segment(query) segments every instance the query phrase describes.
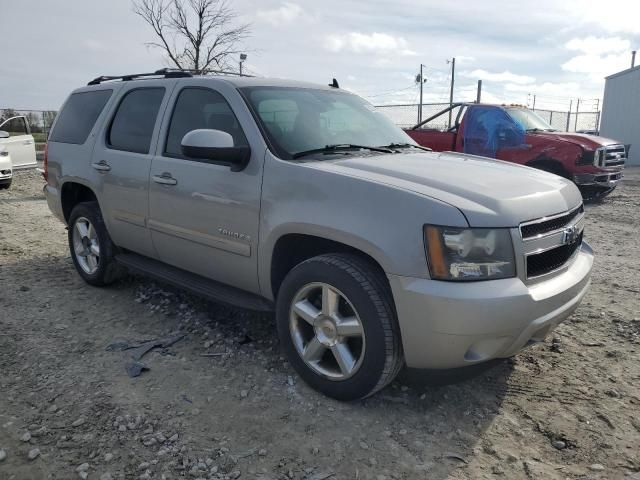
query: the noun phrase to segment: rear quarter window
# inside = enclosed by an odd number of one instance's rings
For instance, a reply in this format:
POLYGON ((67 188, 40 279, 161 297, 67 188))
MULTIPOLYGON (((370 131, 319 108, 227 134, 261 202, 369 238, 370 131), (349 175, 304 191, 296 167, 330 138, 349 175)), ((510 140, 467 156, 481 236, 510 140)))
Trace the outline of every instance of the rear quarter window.
POLYGON ((55 126, 50 136, 49 140, 53 142, 76 144, 82 144, 86 141, 89 134, 93 128, 98 117, 102 111, 114 91, 109 89, 75 93, 71 95, 58 116, 55 126))

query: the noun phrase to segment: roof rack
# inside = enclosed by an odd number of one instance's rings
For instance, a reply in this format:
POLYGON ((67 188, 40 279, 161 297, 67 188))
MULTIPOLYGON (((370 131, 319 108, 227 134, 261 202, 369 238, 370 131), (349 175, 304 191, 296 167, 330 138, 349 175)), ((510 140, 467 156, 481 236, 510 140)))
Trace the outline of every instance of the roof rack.
POLYGON ((189 71, 174 69, 164 68, 151 73, 132 74, 120 76, 100 76, 90 81, 87 85, 97 85, 109 81, 121 80, 122 81, 128 81, 148 77, 180 78, 189 77, 194 76, 189 71))
POLYGON ((195 75, 205 75, 209 74, 220 75, 226 75, 246 77, 253 77, 253 75, 243 74, 228 71, 218 70, 201 70, 189 69, 163 68, 151 73, 144 73, 119 76, 101 76, 94 79, 89 82, 88 85, 97 85, 104 82, 120 80, 121 81, 128 81, 142 78, 151 77, 180 78, 191 77, 195 75))

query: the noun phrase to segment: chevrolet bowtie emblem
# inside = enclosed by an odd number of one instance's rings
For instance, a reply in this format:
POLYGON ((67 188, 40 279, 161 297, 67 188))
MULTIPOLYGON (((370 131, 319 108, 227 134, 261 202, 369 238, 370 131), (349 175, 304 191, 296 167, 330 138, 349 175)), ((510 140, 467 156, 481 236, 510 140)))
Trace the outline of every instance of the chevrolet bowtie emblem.
POLYGON ((571 244, 577 241, 581 233, 578 227, 574 225, 566 228, 563 230, 562 243, 565 244, 571 244))

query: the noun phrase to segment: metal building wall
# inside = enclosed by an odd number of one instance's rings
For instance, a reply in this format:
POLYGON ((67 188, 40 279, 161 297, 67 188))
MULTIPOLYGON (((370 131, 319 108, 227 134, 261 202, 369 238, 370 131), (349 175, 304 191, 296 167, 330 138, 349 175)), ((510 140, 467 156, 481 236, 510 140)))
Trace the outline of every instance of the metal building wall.
POLYGON ((606 79, 600 130, 601 136, 610 138, 624 144, 632 144, 629 154, 628 165, 640 165, 640 65, 634 68, 626 70, 607 77, 606 79))

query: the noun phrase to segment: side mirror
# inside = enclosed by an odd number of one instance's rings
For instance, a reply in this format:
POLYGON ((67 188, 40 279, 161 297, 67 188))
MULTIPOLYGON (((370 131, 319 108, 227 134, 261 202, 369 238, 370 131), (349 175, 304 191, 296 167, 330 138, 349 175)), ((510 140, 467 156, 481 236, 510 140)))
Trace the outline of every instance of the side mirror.
POLYGON ((7 132, 2 130, 0 130, 0 139, 9 138, 10 136, 11 135, 7 132))
POLYGON ((188 157, 208 161, 211 163, 218 163, 231 166, 231 171, 240 171, 244 169, 249 161, 251 153, 250 147, 246 146, 235 146, 233 138, 229 133, 220 130, 208 129, 198 129, 188 132, 183 138, 181 144, 182 153, 188 157))

